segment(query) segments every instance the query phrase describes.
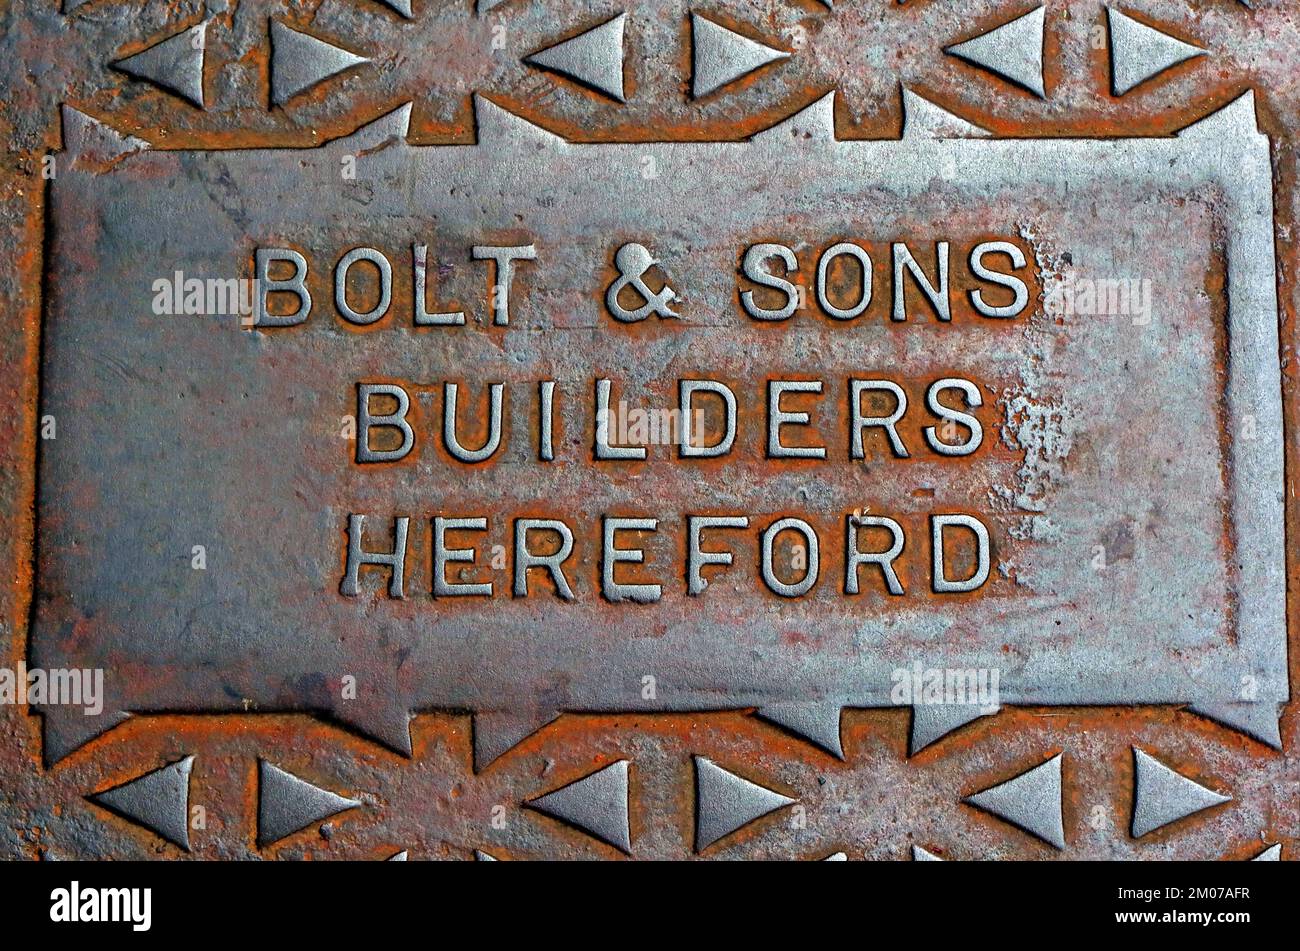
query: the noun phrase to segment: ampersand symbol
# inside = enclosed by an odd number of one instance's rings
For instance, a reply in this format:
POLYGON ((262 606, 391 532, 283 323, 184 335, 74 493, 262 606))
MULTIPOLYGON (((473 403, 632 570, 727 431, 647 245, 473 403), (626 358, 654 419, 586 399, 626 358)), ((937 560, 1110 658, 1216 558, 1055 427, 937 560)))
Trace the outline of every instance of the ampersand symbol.
POLYGON ((615 257, 615 264, 621 275, 609 286, 606 296, 606 303, 609 310, 616 319, 623 322, 634 322, 642 320, 654 313, 662 317, 675 318, 679 316, 668 307, 678 298, 674 289, 666 284, 658 293, 652 292, 644 281, 644 274, 657 263, 647 248, 638 243, 628 243, 619 248, 615 257), (645 304, 634 310, 630 310, 619 304, 618 297, 622 290, 629 286, 638 293, 645 304))

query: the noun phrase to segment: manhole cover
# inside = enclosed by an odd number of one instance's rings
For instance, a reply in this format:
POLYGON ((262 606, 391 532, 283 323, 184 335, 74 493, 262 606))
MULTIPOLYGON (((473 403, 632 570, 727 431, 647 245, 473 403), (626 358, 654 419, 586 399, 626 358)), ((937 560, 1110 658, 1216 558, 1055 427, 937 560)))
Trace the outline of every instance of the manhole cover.
POLYGON ((1121 11, 1092 3, 837 6, 758 0, 721 12, 674 3, 595 9, 581 4, 336 2, 142 11, 95 0, 17 17, 2 43, 25 68, 8 81, 5 248, 11 405, 4 518, 16 568, 6 592, 4 853, 16 857, 302 857, 1245 858, 1287 855, 1296 835, 1288 663, 1290 310, 1294 25, 1279 5, 1121 11))

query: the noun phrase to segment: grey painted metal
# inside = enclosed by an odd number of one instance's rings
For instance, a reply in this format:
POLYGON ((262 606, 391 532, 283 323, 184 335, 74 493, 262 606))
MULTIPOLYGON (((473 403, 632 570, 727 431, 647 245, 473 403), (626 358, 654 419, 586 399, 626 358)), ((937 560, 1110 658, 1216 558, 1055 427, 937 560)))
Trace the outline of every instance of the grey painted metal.
POLYGON ((200 108, 204 108, 204 60, 206 43, 203 38, 207 28, 207 21, 196 26, 188 28, 134 55, 115 61, 112 66, 130 75, 150 82, 185 99, 200 108))
POLYGON ((984 716, 992 715, 997 710, 987 710, 973 704, 947 704, 921 704, 913 706, 909 742, 909 755, 913 755, 955 730, 984 716))
POLYGON ((938 862, 944 860, 920 846, 913 845, 912 850, 912 860, 917 861, 938 862))
POLYGON ((1206 51, 1140 22, 1112 7, 1107 9, 1110 36, 1112 89, 1115 95, 1124 95, 1142 83, 1187 60, 1205 55, 1206 51))
POLYGON ((1058 754, 1047 761, 996 786, 965 798, 963 801, 993 814, 1036 836, 1059 849, 1064 849, 1066 845, 1063 827, 1061 769, 1063 754, 1058 754))
POLYGON ((398 13, 404 18, 409 19, 413 19, 412 0, 378 0, 382 3, 398 13))
POLYGON ((1216 792, 1180 774, 1140 749, 1134 746, 1135 768, 1134 799, 1132 833, 1134 837, 1140 837, 1168 824, 1205 809, 1230 801, 1231 797, 1216 792))
POLYGON ((760 716, 789 730, 807 739, 841 759, 844 755, 841 738, 841 710, 839 705, 798 702, 764 705, 757 711, 760 716))
POLYGON ((321 788, 279 768, 262 759, 259 763, 258 814, 257 838, 260 846, 271 844, 312 824, 360 805, 358 800, 345 797, 321 788))
MULTIPOLYGON (((530 702, 518 708, 488 706, 474 712, 473 727, 474 764, 476 770, 480 770, 492 762, 528 736, 545 726, 559 715, 559 711, 548 711, 537 708, 530 702)), ((386 742, 397 741, 400 749, 401 733, 384 737, 386 742)))
POLYGON ((165 839, 189 851, 189 785, 194 756, 188 756, 181 760, 145 774, 114 788, 88 796, 91 800, 156 833, 165 839))
POLYGON ((1043 71, 1043 57, 1045 8, 1040 6, 1034 10, 971 39, 945 48, 946 52, 997 74, 1027 89, 1041 98, 1046 96, 1043 71))
POLYGON ((794 804, 796 800, 775 792, 720 767, 707 758, 696 755, 694 759, 696 778, 696 826, 695 849, 700 853, 716 842, 746 825, 782 807, 794 804))
POLYGON ((989 138, 991 134, 977 125, 938 107, 909 89, 904 88, 903 93, 905 120, 907 124, 906 134, 932 138, 954 139, 969 138, 989 138))
POLYGON ((1282 750, 1280 721, 1281 709, 1277 702, 1256 702, 1252 703, 1195 703, 1189 706, 1189 710, 1250 736, 1277 750, 1282 750))
POLYGON ((352 67, 369 62, 368 58, 356 54, 306 33, 295 30, 276 20, 270 20, 270 34, 272 47, 270 68, 271 100, 273 105, 282 105, 294 97, 319 83, 352 67))
POLYGON ((694 98, 701 98, 776 60, 788 58, 790 54, 754 40, 727 28, 697 13, 691 13, 693 60, 692 89, 694 98))
MULTIPOLYGON (((45 667, 168 663, 174 677, 107 681, 104 715, 45 709, 46 753, 53 761, 135 710, 298 709, 330 714, 406 752, 412 710, 472 710, 479 767, 563 711, 779 708, 792 703, 830 747, 841 706, 888 707, 892 669, 941 649, 945 667, 1003 668, 1002 703, 1234 703, 1244 676, 1255 680, 1261 702, 1286 699, 1281 416, 1269 150, 1248 95, 1172 138, 1097 141, 942 138, 951 124, 910 113, 902 141, 840 141, 829 96, 749 142, 575 146, 479 99, 477 146, 415 147, 405 142, 409 106, 316 151, 158 152, 68 110, 64 159, 51 189, 52 272, 45 330, 42 409, 60 419, 60 437, 41 451, 40 560, 32 658, 45 667), (605 365, 630 367, 623 386, 650 387, 678 357, 677 342, 642 345, 602 331, 597 312, 577 319, 591 344, 573 349, 553 318, 596 287, 621 235, 644 237, 695 301, 731 301, 737 256, 760 222, 834 241, 871 224, 875 236, 979 206, 984 224, 1032 234, 1048 256, 1088 241, 1090 276, 1120 274, 1145 242, 1185 269, 1204 268, 1208 228, 1225 251, 1227 378, 1212 362, 1217 316, 1193 290, 1159 284, 1159 319, 1146 336, 1117 338, 1094 321, 1072 323, 1055 350, 1027 353, 1044 329, 994 339, 951 326, 947 355, 999 377, 1037 411, 1062 412, 1066 435, 1118 453, 1119 471, 1080 468, 1053 482, 1060 463, 1029 436, 1022 447, 1047 481, 1046 497, 1026 500, 1021 477, 989 462, 978 494, 940 491, 943 506, 984 505, 984 490, 1013 501, 998 517, 999 537, 1034 569, 1012 597, 968 601, 958 614, 925 602, 871 614, 824 586, 774 612, 724 596, 716 583, 696 600, 668 590, 660 603, 626 608, 627 637, 607 637, 608 616, 585 579, 572 605, 497 598, 486 611, 442 611, 423 592, 400 601, 338 596, 340 544, 350 511, 427 515, 451 500, 436 488, 460 476, 436 458, 357 477, 321 437, 321 420, 343 416, 360 377, 442 381, 471 365, 484 379, 534 371, 521 394, 563 362, 570 432, 585 427, 581 397, 605 365), (372 331, 340 337, 324 309, 302 327, 250 332, 236 320, 151 315, 152 281, 176 267, 196 276, 247 276, 254 245, 312 236, 317 272, 365 236, 397 255, 438 220, 444 254, 463 254, 467 297, 481 276, 467 249, 523 223, 538 240, 538 260, 519 270, 534 285, 501 332, 509 355, 472 325, 445 347, 418 346, 394 314, 372 331), (1155 498, 1162 499, 1161 543, 1180 557, 1140 549, 1119 575, 1142 583, 1117 601, 1079 558, 1079 543, 1155 498), (1123 363, 1178 410, 1140 418, 1149 438, 1175 438, 1187 448, 1177 474, 1141 465, 1113 428, 1127 426, 1114 368, 1123 363), (1083 194, 1123 205, 1126 227, 1054 212, 1083 194), (363 700, 344 702, 322 685, 355 670, 371 673, 363 700), (646 701, 628 672, 655 672, 674 689, 646 701), (183 554, 203 542, 221 574, 191 572, 183 554), (815 628, 829 647, 811 655, 781 633, 815 628), (1010 535, 1035 522, 1051 500, 1052 532, 1025 542, 1010 535), (1252 418, 1259 438, 1220 444, 1218 406, 1230 433, 1252 418), (1047 383, 1028 369, 1060 350, 1070 361, 1047 383), (752 184, 764 181, 800 182, 800 200, 752 184), (94 615, 72 651, 59 633, 94 615), (357 182, 340 182, 342 157, 357 156, 357 182), (248 485, 242 460, 259 452, 257 484, 248 485), (1044 617, 1058 619, 1063 638, 1044 636, 1044 617), (1171 340, 1203 340, 1169 359, 1171 340), (663 245, 665 209, 672 209, 672 246, 663 245), (648 155, 660 171, 654 180, 638 174, 648 155), (1222 550, 1225 516, 1238 546, 1222 550), (1070 407, 1110 407, 1084 417, 1070 407)), ((839 335, 807 320, 791 328, 789 356, 780 360, 735 321, 705 322, 684 310, 683 332, 755 369, 839 376, 904 358, 906 342, 888 326, 839 335)), ((681 512, 724 504, 778 514, 797 498, 808 477, 783 472, 750 494, 733 485, 683 484, 679 462, 661 457, 632 482, 602 477, 582 490, 604 504, 645 509, 649 485, 681 512)), ((572 492, 580 468, 482 468, 456 504, 501 510, 572 492)), ((830 509, 861 504, 860 489, 819 487, 830 509)), ((502 451, 535 460, 536 449, 521 430, 502 451)))
POLYGON ((529 807, 571 824, 628 854, 632 848, 629 824, 629 760, 620 760, 596 772, 528 802, 529 807))
POLYGON ((613 18, 574 37, 547 47, 524 58, 525 62, 560 73, 624 103, 624 34, 625 14, 621 13, 613 18))

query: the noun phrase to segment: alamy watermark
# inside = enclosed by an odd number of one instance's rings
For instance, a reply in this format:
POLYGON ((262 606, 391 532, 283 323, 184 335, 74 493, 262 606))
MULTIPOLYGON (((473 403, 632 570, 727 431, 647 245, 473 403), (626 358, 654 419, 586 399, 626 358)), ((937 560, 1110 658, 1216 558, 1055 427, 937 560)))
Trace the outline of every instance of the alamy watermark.
POLYGON ((0 667, 0 704, 51 706, 81 706, 86 716, 98 716, 104 708, 104 670, 97 668, 50 668, 28 668, 24 661, 19 661, 16 669, 0 667))
POLYGON ((152 889, 147 887, 83 887, 79 881, 73 880, 67 888, 55 888, 50 895, 50 920, 55 923, 127 923, 136 932, 150 931, 151 925, 152 889))
POLYGON ((993 713, 1000 707, 1000 670, 996 668, 940 668, 928 667, 918 660, 909 667, 896 668, 891 674, 891 702, 898 706, 951 705, 965 705, 978 707, 982 712, 993 713))
POLYGON ((153 296, 151 307, 154 315, 238 316, 245 322, 252 323, 255 303, 261 290, 258 279, 226 278, 201 278, 189 276, 178 269, 171 276, 157 278, 151 285, 153 296))
POLYGON ((1049 288, 1045 301, 1047 313, 1065 316, 1096 316, 1129 317, 1134 326, 1148 326, 1152 319, 1152 281, 1144 278, 1079 278, 1067 274, 1064 279, 1049 288))
POLYGON ((649 408, 630 407, 622 399, 607 410, 601 410, 596 413, 597 430, 604 443, 627 446, 682 445, 684 435, 689 436, 689 446, 705 446, 706 423, 704 411, 696 409, 689 414, 689 432, 683 432, 684 421, 687 417, 680 408, 649 408))

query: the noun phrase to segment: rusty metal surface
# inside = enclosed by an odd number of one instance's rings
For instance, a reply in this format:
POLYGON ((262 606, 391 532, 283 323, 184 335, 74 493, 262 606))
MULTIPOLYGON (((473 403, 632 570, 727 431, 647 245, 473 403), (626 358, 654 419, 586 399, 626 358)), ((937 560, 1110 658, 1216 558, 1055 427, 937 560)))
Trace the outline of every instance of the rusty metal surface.
MULTIPOLYGON (((1 594, 7 666, 103 668, 105 711, 2 704, 0 852, 9 857, 390 858, 728 857, 819 858, 1252 858, 1277 845, 1292 858, 1300 817, 1288 672, 1294 460, 1292 354, 1296 14, 1282 2, 1149 4, 1047 3, 838 2, 602 5, 516 0, 476 13, 470 3, 376 3, 163 5, 94 0, 67 11, 32 2, 3 9, 6 265, 4 534, 13 576, 1 594), (737 450, 725 460, 686 460, 659 444, 646 462, 594 461, 593 389, 602 376, 631 404, 674 406, 680 378, 725 380, 738 399, 737 450), (150 312, 153 280, 174 273, 249 278, 258 246, 301 250, 315 307, 304 325, 150 312), (823 249, 858 240, 876 263, 873 304, 849 321, 812 302, 784 322, 752 320, 741 294, 777 307, 744 273, 744 249, 763 241, 791 246, 810 296, 823 249), (511 569, 486 563, 516 517, 565 519, 575 534, 570 603, 536 572, 528 598, 511 596, 511 569), (360 381, 403 384, 412 395, 416 450, 403 462, 361 465, 339 421, 355 412, 360 381), (978 515, 991 534, 991 580, 970 594, 934 591, 927 522, 936 512, 978 515), (891 674, 914 664, 999 672, 999 703, 977 710, 893 706, 891 674), (761 582, 759 532, 779 517, 807 517, 822 539, 820 584, 797 599, 761 582), (861 595, 844 592, 844 518, 893 515, 908 533, 897 597, 867 568, 861 595), (982 448, 958 459, 927 450, 927 386, 950 376, 982 385, 982 448), (896 380, 910 397, 900 460, 876 430, 865 462, 851 459, 847 387, 855 377, 896 380), (394 268, 391 313, 370 327, 352 326, 335 305, 334 264, 357 246, 380 248, 394 268), (765 443, 770 379, 822 379, 820 399, 786 398, 810 411, 827 460, 775 460, 765 443), (642 605, 601 597, 601 514, 660 518, 623 580, 662 583, 662 600, 642 605), (941 322, 911 284, 907 321, 891 321, 891 242, 906 241, 929 272, 938 240, 952 242, 953 315, 941 322), (620 324, 605 296, 630 241, 652 250, 678 316, 620 324), (367 514, 367 548, 386 542, 394 514, 411 516, 405 599, 393 599, 374 568, 346 593, 348 515, 367 514), (488 532, 451 534, 481 559, 447 580, 493 583, 490 598, 430 597, 432 516, 488 516, 488 532), (970 291, 1008 302, 966 269, 974 245, 1001 239, 1021 251, 1030 305, 1008 320, 978 313, 970 291), (489 382, 507 382, 504 450, 484 465, 452 460, 441 432, 446 380, 460 384, 463 443, 483 443, 489 382), (735 558, 701 593, 687 594, 686 515, 749 515, 745 531, 719 531, 735 558), (1122 278, 1151 281, 1150 315, 1060 313, 1053 290, 1122 278), (505 325, 471 246, 534 244, 536 259, 516 265, 505 325), (430 300, 467 315, 465 327, 412 326, 412 244, 428 244, 430 300), (557 380, 555 461, 539 460, 537 383, 557 380), (368 58, 352 66, 294 30, 368 58), (621 29, 622 84, 610 63, 612 24, 621 29), (978 63, 992 47, 1015 83, 978 63), (184 43, 203 21, 201 56, 184 43)), ((830 299, 853 300, 853 271, 831 269, 830 299)), ((787 536, 774 547, 781 579, 798 578, 787 536)))

